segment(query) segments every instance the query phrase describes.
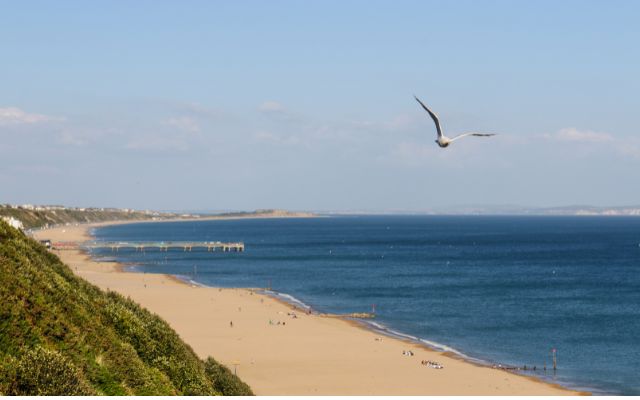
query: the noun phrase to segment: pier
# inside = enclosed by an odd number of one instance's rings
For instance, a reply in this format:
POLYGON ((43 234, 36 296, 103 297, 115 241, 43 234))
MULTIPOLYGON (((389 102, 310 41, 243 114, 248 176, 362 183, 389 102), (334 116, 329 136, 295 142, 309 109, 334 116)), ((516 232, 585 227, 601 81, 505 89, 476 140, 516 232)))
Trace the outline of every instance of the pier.
POLYGON ((109 248, 113 251, 117 252, 121 249, 132 249, 143 252, 150 249, 155 249, 166 252, 173 249, 178 249, 187 252, 194 250, 205 250, 208 252, 220 251, 225 252, 244 252, 245 246, 243 242, 189 242, 178 241, 174 242, 87 242, 83 243, 71 242, 57 242, 51 243, 51 248, 58 250, 67 250, 84 248, 85 249, 109 248))

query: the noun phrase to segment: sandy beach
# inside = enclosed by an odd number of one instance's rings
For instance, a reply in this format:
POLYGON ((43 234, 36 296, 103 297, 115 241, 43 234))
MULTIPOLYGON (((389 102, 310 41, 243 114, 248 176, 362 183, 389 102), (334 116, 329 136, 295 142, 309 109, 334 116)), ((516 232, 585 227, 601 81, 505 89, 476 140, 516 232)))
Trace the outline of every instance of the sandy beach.
MULTIPOLYGON (((194 287, 167 275, 124 272, 117 263, 95 262, 80 250, 61 250, 56 252, 78 275, 105 290, 113 290, 131 298, 146 308, 164 318, 196 352, 202 358, 212 356, 238 374, 259 395, 576 395, 580 393, 517 374, 473 364, 410 342, 381 335, 343 319, 311 315, 250 289, 231 289, 194 287), (421 360, 431 360, 443 365, 443 370, 421 365, 421 360), (413 351, 413 356, 402 355, 406 351, 413 351)), ((96 224, 53 228, 36 232, 35 238, 56 241, 82 241, 90 239, 89 229, 96 224)))

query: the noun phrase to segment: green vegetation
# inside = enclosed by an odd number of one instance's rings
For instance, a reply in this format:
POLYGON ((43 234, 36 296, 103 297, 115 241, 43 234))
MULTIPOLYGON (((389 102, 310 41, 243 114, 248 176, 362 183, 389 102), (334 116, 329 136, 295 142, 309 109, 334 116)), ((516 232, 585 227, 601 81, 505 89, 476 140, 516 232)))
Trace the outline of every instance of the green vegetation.
POLYGON ((109 209, 99 209, 91 208, 87 209, 65 208, 61 207, 46 209, 33 209, 18 207, 18 208, 5 205, 0 205, 0 217, 12 217, 17 219, 23 223, 25 229, 41 228, 47 226, 70 223, 87 223, 120 220, 149 220, 153 218, 173 218, 178 216, 175 214, 161 213, 163 214, 129 210, 109 209))
POLYGON ((297 212, 292 212, 284 210, 264 209, 248 212, 234 212, 217 214, 197 215, 153 212, 115 209, 83 208, 66 208, 61 206, 39 207, 25 208, 25 206, 0 205, 0 217, 12 217, 23 223, 25 229, 36 229, 54 225, 82 223, 91 223, 121 220, 142 220, 163 219, 210 217, 237 218, 260 217, 310 217, 315 215, 311 213, 297 212))
POLYGON ((0 394, 5 395, 222 395, 252 395, 250 388, 227 369, 212 358, 202 361, 165 321, 115 292, 104 292, 73 274, 70 269, 38 243, 0 220, 0 394))
POLYGON ((285 210, 271 209, 260 209, 253 211, 246 211, 230 212, 218 214, 214 216, 223 217, 232 217, 236 218, 253 217, 311 217, 316 216, 315 214, 306 212, 294 212, 285 210))

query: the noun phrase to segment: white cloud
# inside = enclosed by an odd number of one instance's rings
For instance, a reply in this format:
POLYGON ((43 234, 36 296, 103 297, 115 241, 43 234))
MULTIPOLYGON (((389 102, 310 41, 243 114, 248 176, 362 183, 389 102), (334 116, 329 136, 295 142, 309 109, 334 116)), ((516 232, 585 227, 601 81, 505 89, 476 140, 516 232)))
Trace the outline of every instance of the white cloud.
POLYGON ((572 127, 561 129, 553 134, 546 134, 542 135, 543 138, 549 140, 559 143, 564 143, 567 145, 578 144, 582 144, 577 154, 585 155, 600 154, 607 154, 606 151, 613 152, 608 154, 616 154, 634 159, 640 159, 640 141, 633 137, 627 137, 615 136, 608 133, 585 130, 581 130, 572 127), (602 144, 606 145, 603 150, 602 144))
POLYGON ((300 143, 300 138, 296 136, 292 135, 277 135, 267 131, 258 131, 253 135, 254 141, 261 142, 274 143, 286 145, 295 145, 300 143))
POLYGON ((265 131, 259 131, 255 133, 253 137, 258 141, 273 142, 279 142, 280 138, 272 133, 265 131))
POLYGON ((570 142, 597 143, 610 142, 614 140, 613 136, 607 133, 598 132, 586 130, 579 130, 576 128, 570 127, 561 129, 554 134, 543 135, 548 139, 557 141, 570 142))
POLYGON ((181 131, 191 133, 199 133, 201 129, 198 123, 195 119, 189 117, 183 116, 181 117, 174 117, 170 118, 164 122, 164 124, 178 129, 181 131))
MULTIPOLYGON (((390 131, 406 131, 412 129, 414 129, 418 120, 414 115, 402 114, 396 116, 390 121, 384 123, 383 127, 390 131)), ((422 118, 418 121, 424 121, 424 118, 422 118)))
POLYGON ((622 154, 631 157, 635 159, 640 159, 640 143, 634 142, 628 142, 622 143, 622 142, 618 144, 617 150, 622 154))
POLYGON ((26 112, 16 107, 8 107, 6 108, 0 108, 0 125, 13 125, 34 124, 46 122, 60 121, 64 120, 63 118, 55 117, 39 114, 26 112))
POLYGON ((59 136, 59 141, 64 144, 68 145, 79 146, 85 146, 88 142, 87 138, 80 136, 82 135, 75 134, 69 131, 63 131, 59 136))
POLYGON ((271 113, 283 112, 285 111, 285 107, 281 104, 275 101, 266 101, 259 105, 258 110, 262 112, 271 113))
POLYGON ((126 149, 136 151, 159 152, 166 152, 177 151, 184 152, 189 150, 189 145, 183 140, 175 138, 169 138, 146 136, 144 137, 139 137, 128 142, 125 146, 126 149))
POLYGON ((189 102, 187 103, 179 103, 176 108, 178 112, 184 113, 195 116, 202 119, 206 119, 216 121, 234 119, 237 117, 230 112, 230 111, 215 107, 205 106, 198 103, 189 102))

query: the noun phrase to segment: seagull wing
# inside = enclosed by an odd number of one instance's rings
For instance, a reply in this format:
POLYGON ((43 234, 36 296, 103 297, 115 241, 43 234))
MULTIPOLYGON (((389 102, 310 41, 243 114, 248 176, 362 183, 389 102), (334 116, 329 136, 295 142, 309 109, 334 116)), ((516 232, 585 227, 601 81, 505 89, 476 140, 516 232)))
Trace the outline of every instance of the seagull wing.
POLYGON ((491 134, 473 133, 463 133, 465 134, 458 135, 450 139, 450 141, 453 141, 467 136, 471 136, 486 137, 494 136, 497 134, 491 134))
POLYGON ((417 101, 427 112, 433 120, 436 126, 438 138, 442 137, 442 132, 439 120, 436 114, 434 113, 428 108, 414 95, 414 97, 417 101))

